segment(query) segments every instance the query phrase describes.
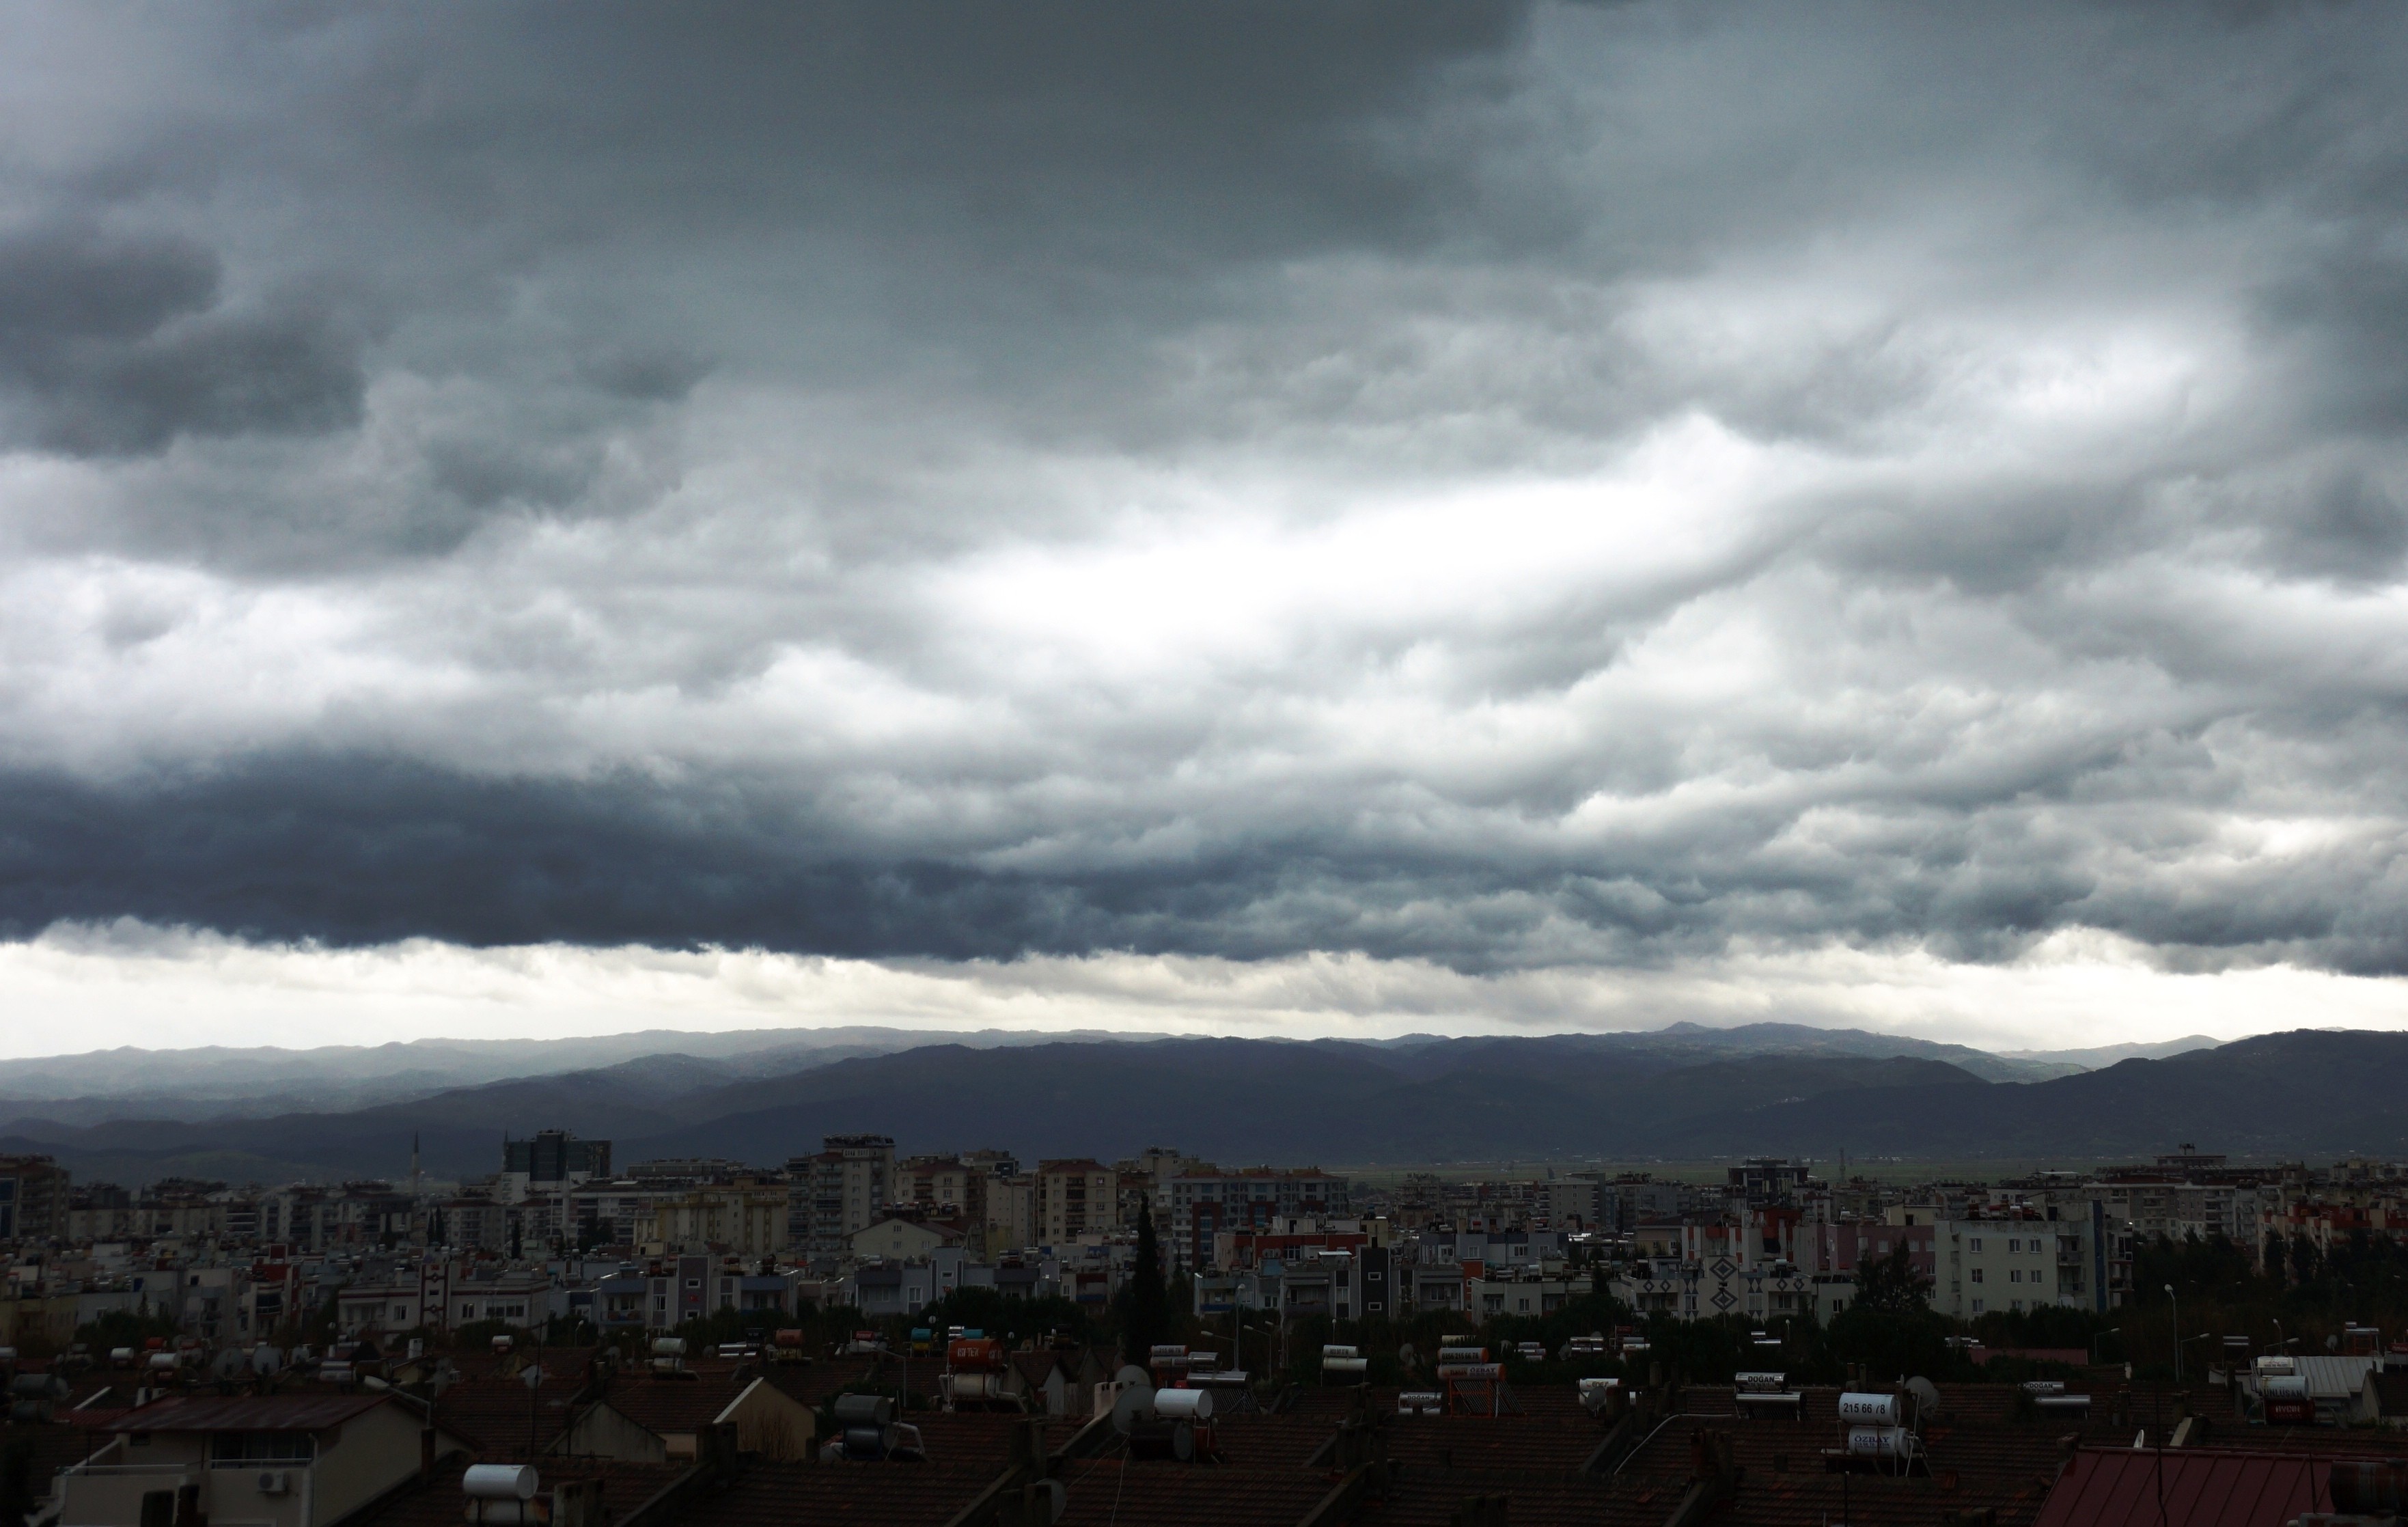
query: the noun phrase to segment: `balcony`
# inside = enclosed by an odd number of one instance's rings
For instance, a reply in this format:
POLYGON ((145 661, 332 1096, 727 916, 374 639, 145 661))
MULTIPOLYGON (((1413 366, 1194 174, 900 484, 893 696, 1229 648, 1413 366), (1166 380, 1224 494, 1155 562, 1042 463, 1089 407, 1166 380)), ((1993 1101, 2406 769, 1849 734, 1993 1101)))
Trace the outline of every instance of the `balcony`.
POLYGON ((61 1507, 58 1520, 84 1527, 140 1527, 146 1520, 144 1498, 156 1494, 166 1496, 166 1509, 153 1511, 147 1520, 155 1523, 173 1520, 176 1492, 199 1484, 203 1471, 199 1463, 177 1464, 86 1463, 62 1472, 58 1480, 61 1507))

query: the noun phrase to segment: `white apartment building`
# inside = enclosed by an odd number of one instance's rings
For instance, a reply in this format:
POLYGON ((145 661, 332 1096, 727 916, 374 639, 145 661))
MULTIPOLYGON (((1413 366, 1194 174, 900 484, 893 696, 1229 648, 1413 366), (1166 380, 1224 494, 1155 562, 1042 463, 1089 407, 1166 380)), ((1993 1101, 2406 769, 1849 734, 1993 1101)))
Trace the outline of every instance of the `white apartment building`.
POLYGON ((2088 1305, 2094 1303, 2097 1281, 2089 1217, 2051 1220, 2035 1216, 2015 1215, 1937 1221, 1935 1228, 1935 1275, 1929 1303, 1940 1314, 1969 1319, 1987 1313, 2025 1311, 2047 1305, 2088 1305))

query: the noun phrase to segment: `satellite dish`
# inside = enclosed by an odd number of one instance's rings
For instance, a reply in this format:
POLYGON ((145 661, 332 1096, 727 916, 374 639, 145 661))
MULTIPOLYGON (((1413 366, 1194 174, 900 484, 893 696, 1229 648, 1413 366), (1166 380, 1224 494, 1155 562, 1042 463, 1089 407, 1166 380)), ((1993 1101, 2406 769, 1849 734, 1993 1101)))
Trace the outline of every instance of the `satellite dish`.
POLYGON ((1114 1381, 1126 1386, 1135 1386, 1150 1389, 1152 1383, 1150 1375, 1145 1369, 1133 1365, 1124 1365, 1115 1375, 1114 1381))
POLYGON ((1917 1376, 1907 1380, 1906 1388, 1915 1398, 1919 1416, 1931 1416, 1941 1414, 1942 1409, 1940 1392, 1934 1383, 1928 1378, 1917 1376))
POLYGON ((1418 1366, 1420 1362, 1420 1358, 1416 1348, 1412 1343, 1405 1343, 1398 1347, 1398 1360, 1400 1366, 1409 1369, 1418 1366))
POLYGON ((1151 1418, 1153 1414, 1153 1397, 1151 1390, 1140 1385, 1123 1388, 1114 1400, 1111 1414, 1112 1428, 1119 1435, 1127 1436, 1138 1421, 1151 1418))
POLYGON ((263 1344, 253 1349, 251 1355, 251 1366, 253 1373, 264 1377, 279 1372, 283 1367, 284 1358, 282 1351, 274 1346, 263 1344))
POLYGON ((222 1380, 231 1380, 240 1377, 249 1370, 250 1364, 246 1356, 239 1348, 226 1347, 218 1352, 211 1361, 209 1370, 213 1377, 222 1380))

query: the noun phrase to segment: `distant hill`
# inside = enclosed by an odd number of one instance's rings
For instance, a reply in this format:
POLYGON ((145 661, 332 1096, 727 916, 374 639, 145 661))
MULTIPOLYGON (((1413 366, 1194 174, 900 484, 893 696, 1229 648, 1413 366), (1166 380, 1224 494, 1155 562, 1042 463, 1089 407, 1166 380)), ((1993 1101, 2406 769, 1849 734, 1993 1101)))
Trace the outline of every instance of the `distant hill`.
POLYGON ((1757 1153, 1930 1159, 2145 1157, 2186 1142, 2244 1157, 2408 1152, 2408 1034, 2299 1030, 2038 1081, 1990 1081, 1914 1042, 1770 1025, 1732 1030, 1354 1043, 1202 1039, 1053 1042, 988 1048, 948 1043, 731 1078, 708 1058, 652 1057, 566 1074, 519 1078, 368 1107, 198 1121, 16 1119, 0 1147, 48 1149, 82 1175, 134 1182, 174 1172, 236 1178, 394 1176, 407 1170, 409 1137, 422 1136, 427 1171, 442 1177, 492 1172, 502 1134, 558 1126, 614 1140, 622 1165, 656 1156, 714 1155, 774 1166, 836 1131, 886 1131, 908 1152, 1000 1145, 1025 1157, 1125 1154, 1151 1144, 1173 1145, 1227 1163, 1400 1164, 1596 1157, 1694 1160, 1757 1153))
POLYGON ((1590 1035, 1460 1043, 1403 1052, 1348 1043, 1196 1039, 1041 1044, 984 1050, 951 1044, 845 1060, 776 1076, 674 1090, 652 1062, 486 1085, 366 1109, 197 1121, 113 1120, 93 1126, 21 1118, 8 1132, 82 1173, 135 1181, 206 1169, 222 1177, 250 1160, 265 1175, 394 1176, 406 1171, 411 1136, 420 1138, 425 1170, 446 1177, 494 1171, 502 1134, 554 1126, 614 1140, 620 1163, 664 1156, 710 1155, 776 1165, 835 1131, 891 1132, 906 1151, 998 1145, 1027 1156, 1123 1154, 1159 1141, 1236 1161, 1410 1161, 1645 1150, 1652 1135, 1700 1116, 1767 1107, 1828 1091, 1986 1085, 1947 1063, 1899 1057, 1741 1055, 1708 1058, 1590 1044, 1590 1035))
POLYGON ((368 1046, 140 1049, 133 1047, 0 1061, 0 1123, 21 1116, 78 1125, 128 1117, 184 1120, 360 1108, 431 1096, 449 1089, 626 1065, 662 1068, 693 1085, 791 1072, 838 1059, 898 1051, 935 1042, 997 1047, 1076 1038, 1105 1042, 1159 1037, 1102 1032, 1051 1034, 996 1029, 954 1034, 879 1026, 711 1032, 661 1030, 552 1040, 424 1040, 368 1046))
POLYGON ((2365 1031, 2298 1030, 2238 1041, 2160 1059, 2129 1059, 2100 1070, 2042 1083, 1943 1094, 1895 1091, 1829 1092, 1767 1109, 1727 1128, 1701 1121, 1677 1137, 1689 1150, 1774 1148, 1961 1159, 1999 1156, 2136 1156, 2192 1141, 2205 1150, 2260 1157, 2408 1153, 2408 1034, 2365 1031))
POLYGON ((1999 1059, 2028 1063, 2066 1065, 2074 1070, 2096 1070, 2130 1059, 2164 1059, 2196 1050, 2214 1047, 2226 1042, 2204 1035, 2192 1035, 2172 1041, 2127 1044, 2086 1049, 1998 1052, 1999 1059))

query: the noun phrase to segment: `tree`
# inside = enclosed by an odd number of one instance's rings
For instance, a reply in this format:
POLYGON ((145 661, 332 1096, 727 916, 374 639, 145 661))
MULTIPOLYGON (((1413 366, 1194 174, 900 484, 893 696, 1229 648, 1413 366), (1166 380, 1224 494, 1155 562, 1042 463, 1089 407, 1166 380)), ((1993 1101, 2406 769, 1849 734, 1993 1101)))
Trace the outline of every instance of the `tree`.
POLYGON ((1915 1273, 1904 1244, 1887 1258, 1861 1261, 1856 1276, 1855 1308, 1893 1314, 1919 1313, 1927 1308, 1930 1282, 1915 1273))
POLYGON ((1138 1227, 1135 1265, 1126 1296, 1124 1318, 1124 1345, 1130 1361, 1142 1363, 1149 1348, 1161 1342, 1169 1326, 1170 1314, 1159 1247, 1149 1204, 1141 1203, 1138 1227))
POLYGON ((104 1355, 118 1347, 141 1348, 150 1336, 171 1337, 177 1334, 177 1322, 170 1317, 121 1309, 108 1311, 75 1331, 75 1340, 85 1344, 88 1349, 104 1355))
POLYGON ((2315 1283, 2324 1271, 2322 1253, 2314 1239, 2303 1231, 2293 1236, 2290 1251, 2290 1265, 2294 1285, 2303 1286, 2315 1283))

